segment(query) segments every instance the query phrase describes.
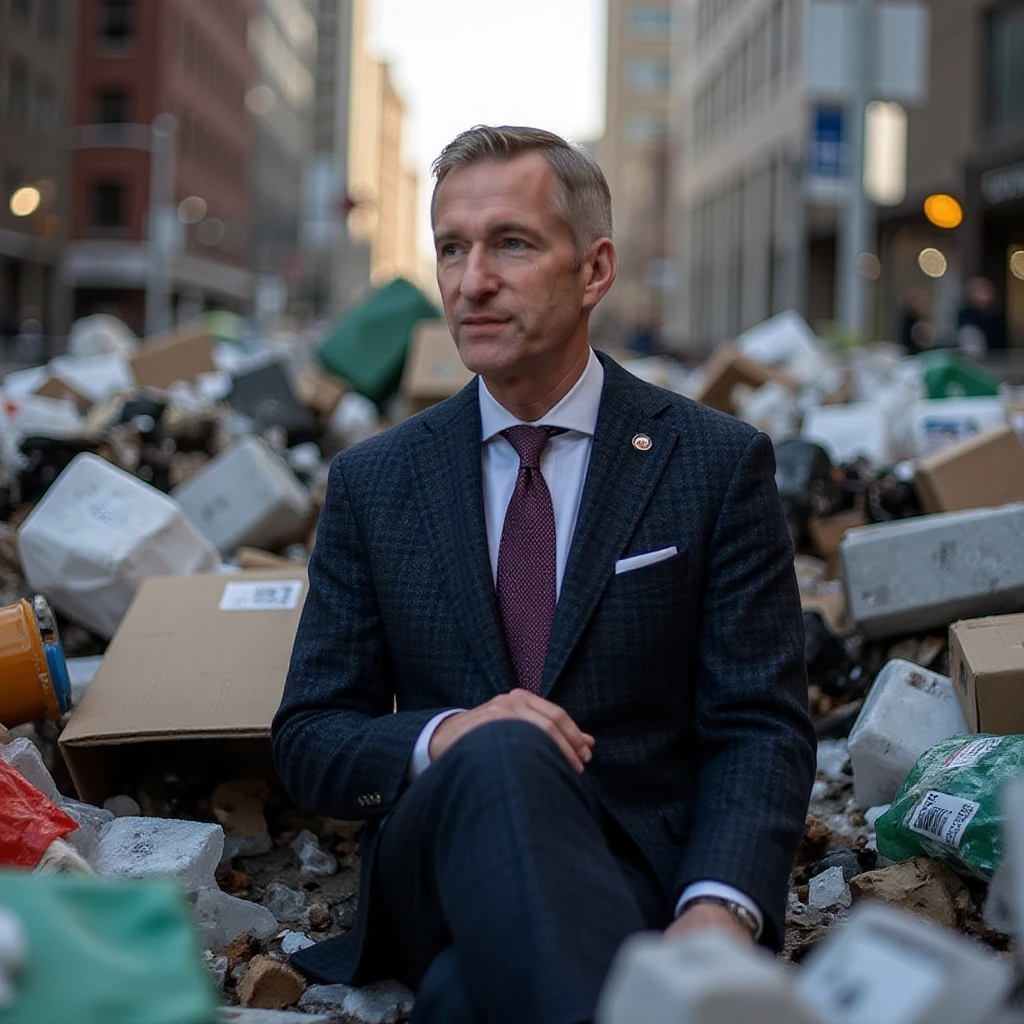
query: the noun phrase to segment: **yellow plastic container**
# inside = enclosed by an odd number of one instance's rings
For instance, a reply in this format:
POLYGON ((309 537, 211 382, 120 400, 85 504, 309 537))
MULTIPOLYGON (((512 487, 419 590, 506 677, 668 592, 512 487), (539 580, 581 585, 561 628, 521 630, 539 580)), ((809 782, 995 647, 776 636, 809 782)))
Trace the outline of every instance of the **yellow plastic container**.
POLYGON ((24 599, 14 604, 0 607, 0 724, 11 727, 45 717, 57 721, 70 706, 70 681, 53 614, 46 599, 37 595, 31 603, 24 599))

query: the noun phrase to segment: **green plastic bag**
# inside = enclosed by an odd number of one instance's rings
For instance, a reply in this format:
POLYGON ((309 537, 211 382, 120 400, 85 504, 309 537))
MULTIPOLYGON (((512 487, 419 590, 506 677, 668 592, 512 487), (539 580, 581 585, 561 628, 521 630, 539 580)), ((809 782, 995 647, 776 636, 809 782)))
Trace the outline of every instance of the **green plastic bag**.
POLYGON ((1024 735, 1000 736, 982 734, 946 739, 923 754, 902 784, 889 810, 876 821, 877 852, 895 862, 921 855, 931 857, 958 872, 989 881, 1002 858, 1001 829, 1001 790, 1006 783, 1024 774, 1024 735))
POLYGON ((0 907, 18 918, 27 936, 28 960, 14 981, 14 1003, 0 1012, 3 1024, 213 1024, 218 1020, 214 982, 203 965, 199 939, 180 888, 172 881, 115 881, 91 877, 47 876, 7 871, 0 872, 0 907))

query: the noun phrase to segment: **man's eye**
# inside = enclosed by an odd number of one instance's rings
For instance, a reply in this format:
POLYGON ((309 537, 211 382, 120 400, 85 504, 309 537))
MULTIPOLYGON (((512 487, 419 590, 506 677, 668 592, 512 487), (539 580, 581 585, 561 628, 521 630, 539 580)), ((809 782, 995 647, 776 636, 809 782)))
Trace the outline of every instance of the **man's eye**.
POLYGON ((446 243, 440 247, 439 254, 444 258, 449 258, 458 254, 459 246, 455 243, 446 243))
POLYGON ((503 243, 504 248, 514 251, 520 251, 527 248, 528 246, 527 242, 520 238, 506 238, 503 243))

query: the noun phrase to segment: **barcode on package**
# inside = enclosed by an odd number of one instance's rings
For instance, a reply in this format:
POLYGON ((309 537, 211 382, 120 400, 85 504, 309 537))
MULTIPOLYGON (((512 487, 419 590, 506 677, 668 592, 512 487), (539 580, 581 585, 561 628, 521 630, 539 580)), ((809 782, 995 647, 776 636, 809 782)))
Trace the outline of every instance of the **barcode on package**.
POLYGON ((989 737, 968 742, 955 753, 944 761, 944 766, 952 768, 962 768, 975 766, 981 758, 999 746, 1005 737, 989 737))
POLYGON ((919 834, 931 837, 949 846, 959 848, 964 832, 979 810, 980 805, 976 802, 936 791, 929 791, 911 813, 908 823, 909 828, 919 834))
POLYGON ((304 584, 298 580, 279 581, 230 582, 226 584, 219 604, 219 610, 226 611, 276 610, 294 610, 298 605, 304 584))

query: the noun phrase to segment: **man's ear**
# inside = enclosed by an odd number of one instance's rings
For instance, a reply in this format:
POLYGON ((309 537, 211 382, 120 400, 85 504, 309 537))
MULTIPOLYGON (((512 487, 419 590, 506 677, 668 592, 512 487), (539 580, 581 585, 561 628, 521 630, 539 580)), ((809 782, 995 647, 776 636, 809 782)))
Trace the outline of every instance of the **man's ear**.
POLYGON ((611 287, 616 277, 618 264, 616 251, 610 239, 603 237, 592 244, 582 263, 581 271, 584 275, 585 289, 583 300, 584 309, 591 310, 598 304, 611 287))

